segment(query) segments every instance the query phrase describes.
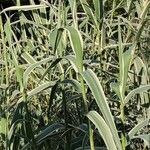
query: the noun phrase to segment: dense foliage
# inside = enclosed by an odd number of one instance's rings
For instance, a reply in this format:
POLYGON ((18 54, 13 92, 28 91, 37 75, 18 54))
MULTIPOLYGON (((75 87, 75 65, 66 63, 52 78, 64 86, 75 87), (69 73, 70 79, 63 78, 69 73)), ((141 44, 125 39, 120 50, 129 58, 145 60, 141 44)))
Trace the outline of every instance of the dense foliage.
MULTIPOLYGON (((58 0, 53 1, 43 0, 38 3, 33 0, 29 0, 28 5, 23 6, 21 0, 17 0, 9 7, 1 7, 0 18, 0 149, 3 150, 60 150, 122 150, 145 150, 150 148, 150 61, 150 4, 150 0, 106 0, 102 1, 98 0, 70 0, 66 1, 58 0)), ((4 1, 0 0, 0 1, 4 6, 4 1)))

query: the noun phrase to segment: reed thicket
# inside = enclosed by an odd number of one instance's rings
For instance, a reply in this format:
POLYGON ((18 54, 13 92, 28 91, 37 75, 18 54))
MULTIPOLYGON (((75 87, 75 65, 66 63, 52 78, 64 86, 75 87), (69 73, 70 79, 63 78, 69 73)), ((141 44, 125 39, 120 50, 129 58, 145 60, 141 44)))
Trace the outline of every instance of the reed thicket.
POLYGON ((150 148, 150 134, 149 130, 150 110, 150 51, 150 0, 121 0, 123 1, 95 0, 91 1, 85 0, 68 0, 68 3, 58 0, 51 4, 46 0, 41 0, 40 4, 35 4, 34 0, 30 0, 30 5, 21 5, 20 0, 16 0, 16 6, 9 7, 4 9, 0 13, 0 116, 0 149, 13 150, 36 150, 40 149, 45 150, 98 150, 102 149, 115 150, 119 150, 136 149, 141 150, 150 148))

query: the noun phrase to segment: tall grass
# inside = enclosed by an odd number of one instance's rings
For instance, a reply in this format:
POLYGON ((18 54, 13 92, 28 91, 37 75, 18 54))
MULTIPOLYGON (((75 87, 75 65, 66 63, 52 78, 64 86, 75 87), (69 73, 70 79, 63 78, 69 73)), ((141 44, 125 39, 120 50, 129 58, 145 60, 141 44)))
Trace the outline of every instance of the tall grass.
POLYGON ((114 150, 137 149, 146 149, 150 148, 149 119, 150 121, 150 92, 150 65, 149 54, 150 50, 149 43, 149 12, 150 4, 149 0, 133 1, 124 0, 120 1, 113 0, 112 2, 95 0, 91 1, 85 0, 70 0, 66 3, 62 1, 56 1, 50 4, 47 0, 41 0, 40 4, 36 5, 34 0, 30 0, 30 5, 21 6, 21 1, 17 0, 16 5, 2 10, 0 14, 0 92, 0 149, 15 150, 24 150, 28 149, 35 150, 41 149, 44 150, 55 149, 76 150, 85 149, 98 150, 103 149, 114 150), (10 16, 8 12, 14 12, 16 17, 10 16))

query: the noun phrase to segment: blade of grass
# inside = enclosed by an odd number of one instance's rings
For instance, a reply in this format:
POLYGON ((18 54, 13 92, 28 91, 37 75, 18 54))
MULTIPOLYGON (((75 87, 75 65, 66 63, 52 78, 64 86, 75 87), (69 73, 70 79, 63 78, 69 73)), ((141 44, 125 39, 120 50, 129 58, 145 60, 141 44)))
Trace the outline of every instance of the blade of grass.
POLYGON ((118 149, 120 150, 122 149, 119 137, 117 131, 113 118, 113 117, 110 110, 107 102, 106 97, 103 90, 101 85, 97 77, 93 71, 89 69, 85 71, 84 71, 82 75, 87 84, 92 92, 93 95, 96 101, 96 102, 100 109, 104 117, 104 119, 109 127, 111 131, 115 142, 118 149))
POLYGON ((117 150, 116 144, 115 144, 113 136, 111 131, 109 127, 102 117, 95 111, 90 111, 87 115, 87 117, 91 120, 98 130, 104 141, 108 150, 113 150, 111 149, 116 150, 117 150))
POLYGON ((82 72, 83 68, 83 40, 79 31, 76 29, 72 27, 67 27, 66 29, 68 32, 71 45, 72 48, 75 54, 76 62, 79 72, 82 72))

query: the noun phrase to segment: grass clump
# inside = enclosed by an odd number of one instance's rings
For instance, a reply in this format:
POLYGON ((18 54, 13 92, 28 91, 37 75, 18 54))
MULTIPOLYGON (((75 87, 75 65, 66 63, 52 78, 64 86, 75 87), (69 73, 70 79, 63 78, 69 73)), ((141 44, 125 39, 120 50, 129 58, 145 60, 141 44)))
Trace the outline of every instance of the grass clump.
POLYGON ((0 13, 0 99, 0 149, 17 150, 24 150, 29 149, 34 150, 43 149, 41 150, 58 149, 72 150, 89 149, 93 150, 100 149, 117 150, 140 149, 146 149, 150 148, 149 134, 149 106, 150 90, 149 27, 149 12, 150 4, 149 0, 137 1, 103 1, 95 0, 91 1, 81 0, 68 0, 68 4, 61 1, 56 1, 52 3, 42 0, 39 4, 35 4, 35 0, 30 0, 30 4, 22 6, 20 1, 18 0, 14 6, 3 9, 0 13), (15 15, 8 15, 13 13, 15 15))

